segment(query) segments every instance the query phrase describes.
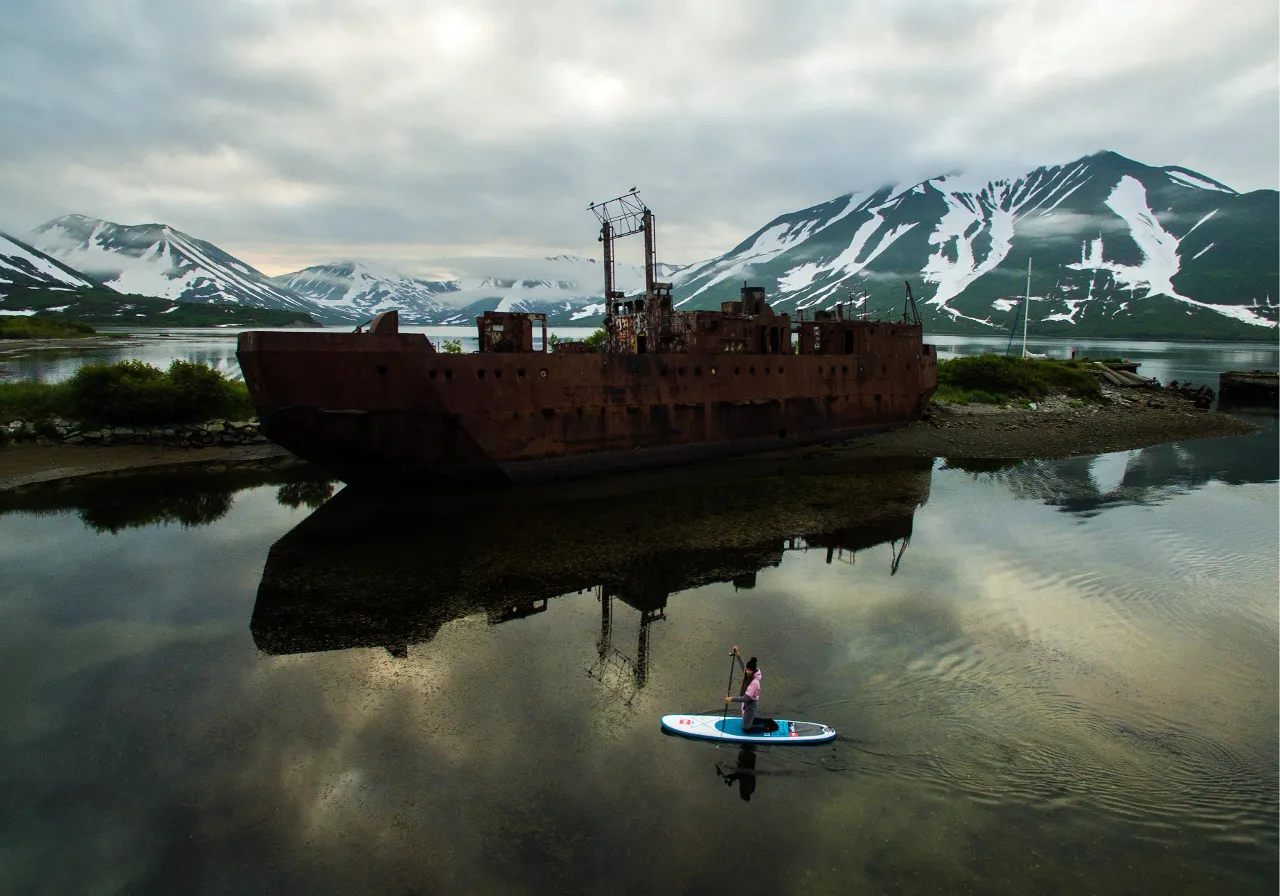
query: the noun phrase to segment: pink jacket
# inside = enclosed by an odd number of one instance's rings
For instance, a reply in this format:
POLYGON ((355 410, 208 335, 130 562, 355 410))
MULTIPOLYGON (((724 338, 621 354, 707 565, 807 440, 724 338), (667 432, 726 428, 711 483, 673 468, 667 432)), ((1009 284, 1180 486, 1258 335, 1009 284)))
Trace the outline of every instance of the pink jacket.
POLYGON ((760 688, 761 686, 762 671, 757 669, 751 681, 746 688, 745 695, 748 699, 755 701, 759 699, 760 688))

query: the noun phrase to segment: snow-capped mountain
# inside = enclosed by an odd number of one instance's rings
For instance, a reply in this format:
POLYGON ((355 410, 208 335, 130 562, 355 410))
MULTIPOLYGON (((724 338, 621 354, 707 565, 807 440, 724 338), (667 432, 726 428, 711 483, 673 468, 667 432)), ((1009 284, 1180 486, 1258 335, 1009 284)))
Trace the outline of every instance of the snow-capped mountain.
POLYGON ((28 244, 4 233, 0 233, 0 297, 16 288, 34 288, 58 291, 68 291, 89 287, 101 288, 101 284, 28 244))
MULTIPOLYGON (((1270 189, 1241 194, 1218 181, 1181 167, 1152 168, 1108 151, 1072 162, 990 181, 947 174, 911 186, 847 195, 776 218, 723 256, 682 268, 662 266, 658 275, 675 283, 680 308, 713 308, 736 297, 742 280, 765 287, 773 306, 784 311, 819 309, 847 301, 878 316, 901 313, 904 281, 911 283, 928 333, 1007 334, 1021 309, 1029 260, 1032 266, 1029 332, 1037 336, 1275 339, 1280 288, 1280 194, 1270 189)), ((73 281, 182 302, 220 302, 305 312, 329 324, 352 324, 394 307, 406 324, 471 324, 485 310, 541 312, 552 325, 597 325, 604 313, 602 262, 568 254, 542 259, 493 258, 474 261, 459 279, 441 281, 410 277, 368 262, 336 262, 270 278, 207 242, 160 224, 125 226, 73 214, 49 222, 36 230, 31 245, 0 239, 0 281, 49 276, 48 289, 70 288, 73 281)), ((644 288, 642 267, 618 264, 616 287, 632 294, 644 288)))
POLYGON ((80 215, 67 215, 48 222, 33 231, 32 242, 43 251, 75 269, 92 275, 116 291, 184 302, 215 302, 312 312, 311 305, 290 290, 277 285, 266 276, 212 244, 162 224, 127 226, 80 215))
POLYGON ((291 273, 272 278, 272 282, 314 303, 321 303, 315 313, 326 319, 351 320, 368 319, 385 310, 400 309, 403 319, 435 317, 447 307, 437 299, 438 294, 458 291, 457 283, 448 281, 432 281, 405 276, 382 266, 367 262, 353 260, 313 266, 291 273))
POLYGON ((677 276, 677 302, 683 308, 712 307, 735 296, 742 279, 765 287, 774 306, 783 310, 827 308, 844 301, 884 314, 901 310, 904 280, 911 283, 928 332, 1008 333, 1025 292, 1028 260, 1032 262, 1030 330, 1037 335, 1255 337, 1276 330, 1280 224, 1275 190, 1241 194, 1210 178, 1180 167, 1151 168, 1108 151, 1065 165, 1039 168, 1027 174, 981 182, 961 176, 937 177, 906 188, 884 188, 868 194, 848 194, 810 208, 778 217, 723 256, 687 268, 677 276))
MULTIPOLYGON (((552 324, 596 323, 604 313, 602 262, 577 256, 561 255, 542 259, 501 258, 480 260, 474 274, 447 281, 434 281, 405 276, 387 268, 366 262, 343 262, 312 267, 273 278, 274 282, 317 304, 312 312, 332 322, 363 320, 391 307, 399 310, 402 323, 413 325, 442 324, 473 324, 475 317, 489 310, 545 313, 552 324)), ((632 265, 617 265, 615 272, 620 290, 636 291, 644 289, 644 268, 632 265)), ((659 265, 659 276, 670 276, 678 268, 659 265)))

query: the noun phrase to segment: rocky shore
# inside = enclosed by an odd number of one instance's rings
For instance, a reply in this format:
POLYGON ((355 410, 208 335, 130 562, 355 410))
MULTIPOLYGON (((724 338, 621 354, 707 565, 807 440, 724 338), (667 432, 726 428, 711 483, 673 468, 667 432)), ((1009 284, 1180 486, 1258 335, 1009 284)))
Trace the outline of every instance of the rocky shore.
POLYGON ((1260 428, 1228 414, 1196 408, 1194 400, 1171 391, 1114 389, 1103 386, 1104 403, 1085 404, 1055 397, 1028 407, 977 405, 955 406, 932 406, 927 417, 900 429, 848 443, 844 448, 867 457, 937 457, 999 459, 1054 458, 1128 450, 1176 441, 1246 435, 1260 428))
MULTIPOLYGON (((926 457, 1023 459, 1061 457, 1135 449, 1174 441, 1250 434, 1259 428, 1230 415, 1196 408, 1194 402, 1174 392, 1104 388, 1104 404, 1086 404, 1057 397, 1030 406, 932 406, 926 418, 892 431, 814 450, 820 453, 848 452, 858 457, 926 457)), ((0 449, 0 490, 33 483, 119 470, 180 465, 275 460, 292 455, 260 436, 255 422, 216 421, 186 427, 79 429, 69 424, 55 424, 54 434, 40 434, 23 424, 8 427, 15 439, 0 449)))
POLYGON ((37 425, 23 421, 10 421, 4 429, 8 440, 15 442, 30 441, 42 446, 55 444, 100 447, 119 445, 147 445, 180 449, 217 445, 241 445, 266 443, 266 438, 260 435, 257 421, 215 420, 197 424, 179 424, 157 427, 94 427, 61 420, 54 420, 37 425))

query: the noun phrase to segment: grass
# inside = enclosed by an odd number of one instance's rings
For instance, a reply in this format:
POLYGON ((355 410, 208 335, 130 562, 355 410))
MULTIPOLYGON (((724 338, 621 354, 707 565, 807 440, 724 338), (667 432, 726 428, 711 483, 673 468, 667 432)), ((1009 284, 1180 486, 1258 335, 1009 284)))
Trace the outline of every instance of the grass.
POLYGON ((84 322, 53 317, 19 316, 0 317, 0 339, 80 338, 93 335, 97 332, 84 322))
POLYGON ((1094 401, 1102 396, 1099 380, 1082 361, 1039 360, 992 354, 943 360, 938 363, 938 388, 932 401, 942 405, 975 403, 994 404, 1039 400, 1051 395, 1063 395, 1094 401))
POLYGON ((38 423, 55 417, 87 425, 153 425, 169 423, 191 423, 214 419, 253 419, 255 412, 245 384, 227 379, 221 372, 202 364, 175 360, 166 371, 135 361, 128 361, 110 365, 86 365, 65 383, 48 384, 28 382, 0 383, 0 424, 15 420, 38 423))

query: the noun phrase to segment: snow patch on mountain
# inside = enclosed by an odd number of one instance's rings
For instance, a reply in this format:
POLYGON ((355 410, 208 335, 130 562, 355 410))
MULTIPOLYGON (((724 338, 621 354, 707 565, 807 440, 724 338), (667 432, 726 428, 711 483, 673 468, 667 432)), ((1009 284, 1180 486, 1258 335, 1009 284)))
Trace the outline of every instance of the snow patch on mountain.
POLYGON ((0 234, 0 272, 7 275, 1 282, 13 284, 22 282, 66 284, 73 288, 97 286, 93 281, 61 267, 50 257, 4 234, 0 234))
POLYGON ((1223 192, 1228 193, 1235 193, 1235 191, 1221 184, 1196 176, 1180 169, 1166 169, 1166 174, 1173 180, 1181 185, 1197 189, 1223 192))

